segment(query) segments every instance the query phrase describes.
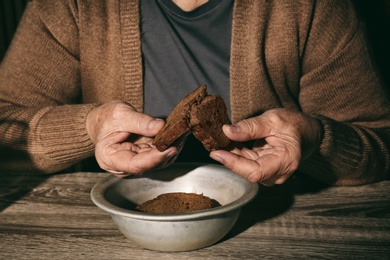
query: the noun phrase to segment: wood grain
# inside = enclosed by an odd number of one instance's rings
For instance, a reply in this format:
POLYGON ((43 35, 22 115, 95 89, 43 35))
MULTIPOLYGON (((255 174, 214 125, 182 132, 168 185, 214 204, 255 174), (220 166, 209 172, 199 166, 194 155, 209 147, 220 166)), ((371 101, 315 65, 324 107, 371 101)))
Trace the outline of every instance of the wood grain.
POLYGON ((269 188, 261 187, 258 196, 244 208, 238 222, 230 233, 221 241, 207 248, 189 252, 171 253, 150 251, 133 244, 119 232, 108 214, 101 210, 92 203, 89 193, 94 184, 106 176, 106 173, 83 173, 79 172, 49 176, 17 175, 4 173, 0 175, 0 259, 173 259, 270 259, 274 258, 305 259, 309 258, 332 259, 390 259, 390 181, 358 187, 326 187, 303 176, 298 175, 285 184, 269 188))

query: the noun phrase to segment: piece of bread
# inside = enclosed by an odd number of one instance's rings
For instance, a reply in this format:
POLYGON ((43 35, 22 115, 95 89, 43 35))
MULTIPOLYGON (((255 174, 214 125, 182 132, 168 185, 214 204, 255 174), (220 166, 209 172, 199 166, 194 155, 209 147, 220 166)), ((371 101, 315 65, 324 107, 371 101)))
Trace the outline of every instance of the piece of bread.
POLYGON ((189 94, 179 102, 167 118, 166 123, 156 136, 153 143, 159 151, 163 151, 167 149, 173 142, 183 135, 187 133, 190 129, 189 123, 190 119, 190 112, 192 107, 200 102, 206 95, 206 86, 201 86, 189 94))
POLYGON ((213 206, 212 200, 208 197, 204 196, 200 194, 193 193, 175 192, 170 193, 165 193, 160 195, 153 199, 144 202, 136 207, 137 210, 144 212, 155 214, 174 214, 181 213, 190 212, 212 208, 213 206))
POLYGON ((179 138, 190 131, 191 131, 198 140, 201 141, 206 150, 210 151, 225 148, 229 145, 230 141, 222 131, 222 126, 229 123, 226 106, 222 98, 216 95, 207 95, 207 86, 203 85, 190 93, 183 99, 179 103, 173 110, 166 120, 166 123, 156 136, 153 143, 159 151, 164 151, 170 146, 179 138))
POLYGON ((200 104, 196 106, 191 110, 190 123, 190 127, 192 132, 197 139, 201 141, 206 150, 210 151, 225 148, 229 145, 230 141, 222 131, 222 125, 229 123, 229 119, 226 110, 227 110, 225 104, 223 100, 220 96, 206 96, 200 104))

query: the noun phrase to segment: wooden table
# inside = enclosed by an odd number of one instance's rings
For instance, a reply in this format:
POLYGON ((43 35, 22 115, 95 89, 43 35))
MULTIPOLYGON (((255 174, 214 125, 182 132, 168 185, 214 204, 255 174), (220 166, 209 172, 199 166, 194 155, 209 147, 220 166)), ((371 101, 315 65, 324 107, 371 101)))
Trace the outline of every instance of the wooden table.
POLYGON ((286 184, 269 188, 261 187, 258 196, 244 208, 238 222, 230 233, 221 241, 207 248, 189 252, 170 253, 150 251, 131 243, 116 228, 109 215, 93 204, 90 198, 90 191, 94 184, 109 174, 105 173, 77 172, 48 176, 0 173, 0 259, 259 259, 268 258, 311 259, 315 258, 332 259, 353 259, 357 258, 380 259, 390 259, 390 180, 370 185, 357 187, 327 187, 298 174, 289 180, 286 184))

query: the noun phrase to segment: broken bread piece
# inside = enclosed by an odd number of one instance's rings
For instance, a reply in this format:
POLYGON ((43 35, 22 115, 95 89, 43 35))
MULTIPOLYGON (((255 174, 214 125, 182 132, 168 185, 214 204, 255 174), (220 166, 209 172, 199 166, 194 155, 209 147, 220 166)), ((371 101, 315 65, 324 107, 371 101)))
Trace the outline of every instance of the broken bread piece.
POLYGON ((207 94, 206 91, 206 86, 203 85, 190 93, 184 98, 179 102, 167 118, 164 126, 159 132, 156 136, 152 144, 155 145, 159 151, 163 151, 167 149, 172 143, 185 134, 190 130, 190 124, 189 126, 191 108, 201 102, 207 94))
POLYGON ((226 105, 221 97, 216 95, 207 95, 207 86, 203 85, 190 93, 183 99, 179 103, 173 110, 166 120, 166 123, 156 136, 153 143, 159 151, 164 151, 170 146, 179 138, 188 132, 192 132, 197 139, 202 143, 206 150, 210 151, 225 148, 230 144, 230 141, 222 131, 222 126, 229 123, 226 105))
POLYGON ((220 96, 206 96, 200 104, 192 108, 191 112, 190 121, 190 128, 195 137, 200 141, 201 141, 206 150, 210 151, 225 148, 229 145, 230 141, 222 131, 222 125, 229 123, 229 119, 226 110, 227 110, 225 104, 223 100, 220 96))

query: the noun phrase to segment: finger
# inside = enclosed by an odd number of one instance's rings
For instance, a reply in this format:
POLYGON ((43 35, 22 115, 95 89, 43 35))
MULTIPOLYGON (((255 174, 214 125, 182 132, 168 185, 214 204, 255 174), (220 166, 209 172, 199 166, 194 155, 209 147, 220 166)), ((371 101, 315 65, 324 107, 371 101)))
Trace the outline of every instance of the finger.
POLYGON ((234 125, 229 125, 227 124, 223 126, 223 130, 226 136, 230 139, 236 141, 243 142, 258 139, 264 138, 270 135, 272 129, 266 121, 260 116, 255 117, 243 120, 239 122, 234 125))
POLYGON ((214 151, 210 153, 210 157, 226 166, 228 168, 252 182, 257 182, 261 180, 267 178, 263 174, 262 166, 255 161, 251 160, 239 155, 229 152, 221 150, 217 150, 219 151, 214 151))
POLYGON ((123 178, 127 176, 127 174, 125 174, 125 173, 121 171, 107 170, 106 171, 108 172, 119 178, 123 178))
POLYGON ((128 170, 124 170, 127 172, 132 173, 144 173, 149 170, 158 167, 168 161, 174 160, 171 158, 175 158, 177 151, 175 147, 173 147, 163 152, 158 151, 156 148, 144 153, 140 153, 135 155, 133 160, 132 163, 128 163, 126 166, 128 170))
POLYGON ((164 120, 158 118, 154 118, 148 115, 131 110, 131 112, 127 114, 123 121, 123 129, 121 130, 126 131, 132 133, 138 134, 144 136, 155 136, 158 132, 164 125, 164 120))
POLYGON ((118 133, 106 137, 97 144, 95 151, 96 158, 101 168, 114 174, 115 175, 122 174, 123 171, 126 175, 133 174, 141 174, 147 170, 153 168, 177 154, 177 148, 175 147, 170 148, 163 152, 159 152, 148 140, 153 140, 150 138, 143 138, 145 142, 136 144, 126 141, 131 133, 123 132, 118 133))
POLYGON ((281 162, 279 157, 273 154, 267 154, 254 160, 252 158, 248 158, 241 155, 244 153, 237 154, 230 152, 221 150, 210 152, 210 157, 219 162, 238 174, 246 178, 252 182, 260 182, 269 178, 275 175, 281 175, 280 168, 281 162))
POLYGON ((105 104, 93 110, 88 114, 86 126, 88 134, 95 143, 106 137, 108 135, 119 132, 126 132, 151 137, 155 136, 164 125, 164 121, 161 119, 150 117, 150 116, 136 111, 129 105, 122 102, 113 102, 111 103, 105 104))
POLYGON ((124 176, 131 175, 140 175, 148 171, 161 165, 163 162, 168 160, 173 157, 176 153, 175 148, 171 148, 163 152, 159 152, 156 148, 151 148, 148 150, 141 148, 144 150, 140 153, 135 153, 132 151, 126 150, 122 150, 112 155, 109 161, 112 163, 108 166, 109 172, 118 173, 124 176))
POLYGON ((177 157, 179 153, 179 150, 178 153, 174 154, 173 156, 169 157, 164 161, 157 166, 157 168, 165 168, 167 167, 173 163, 174 163, 177 158, 177 157))

